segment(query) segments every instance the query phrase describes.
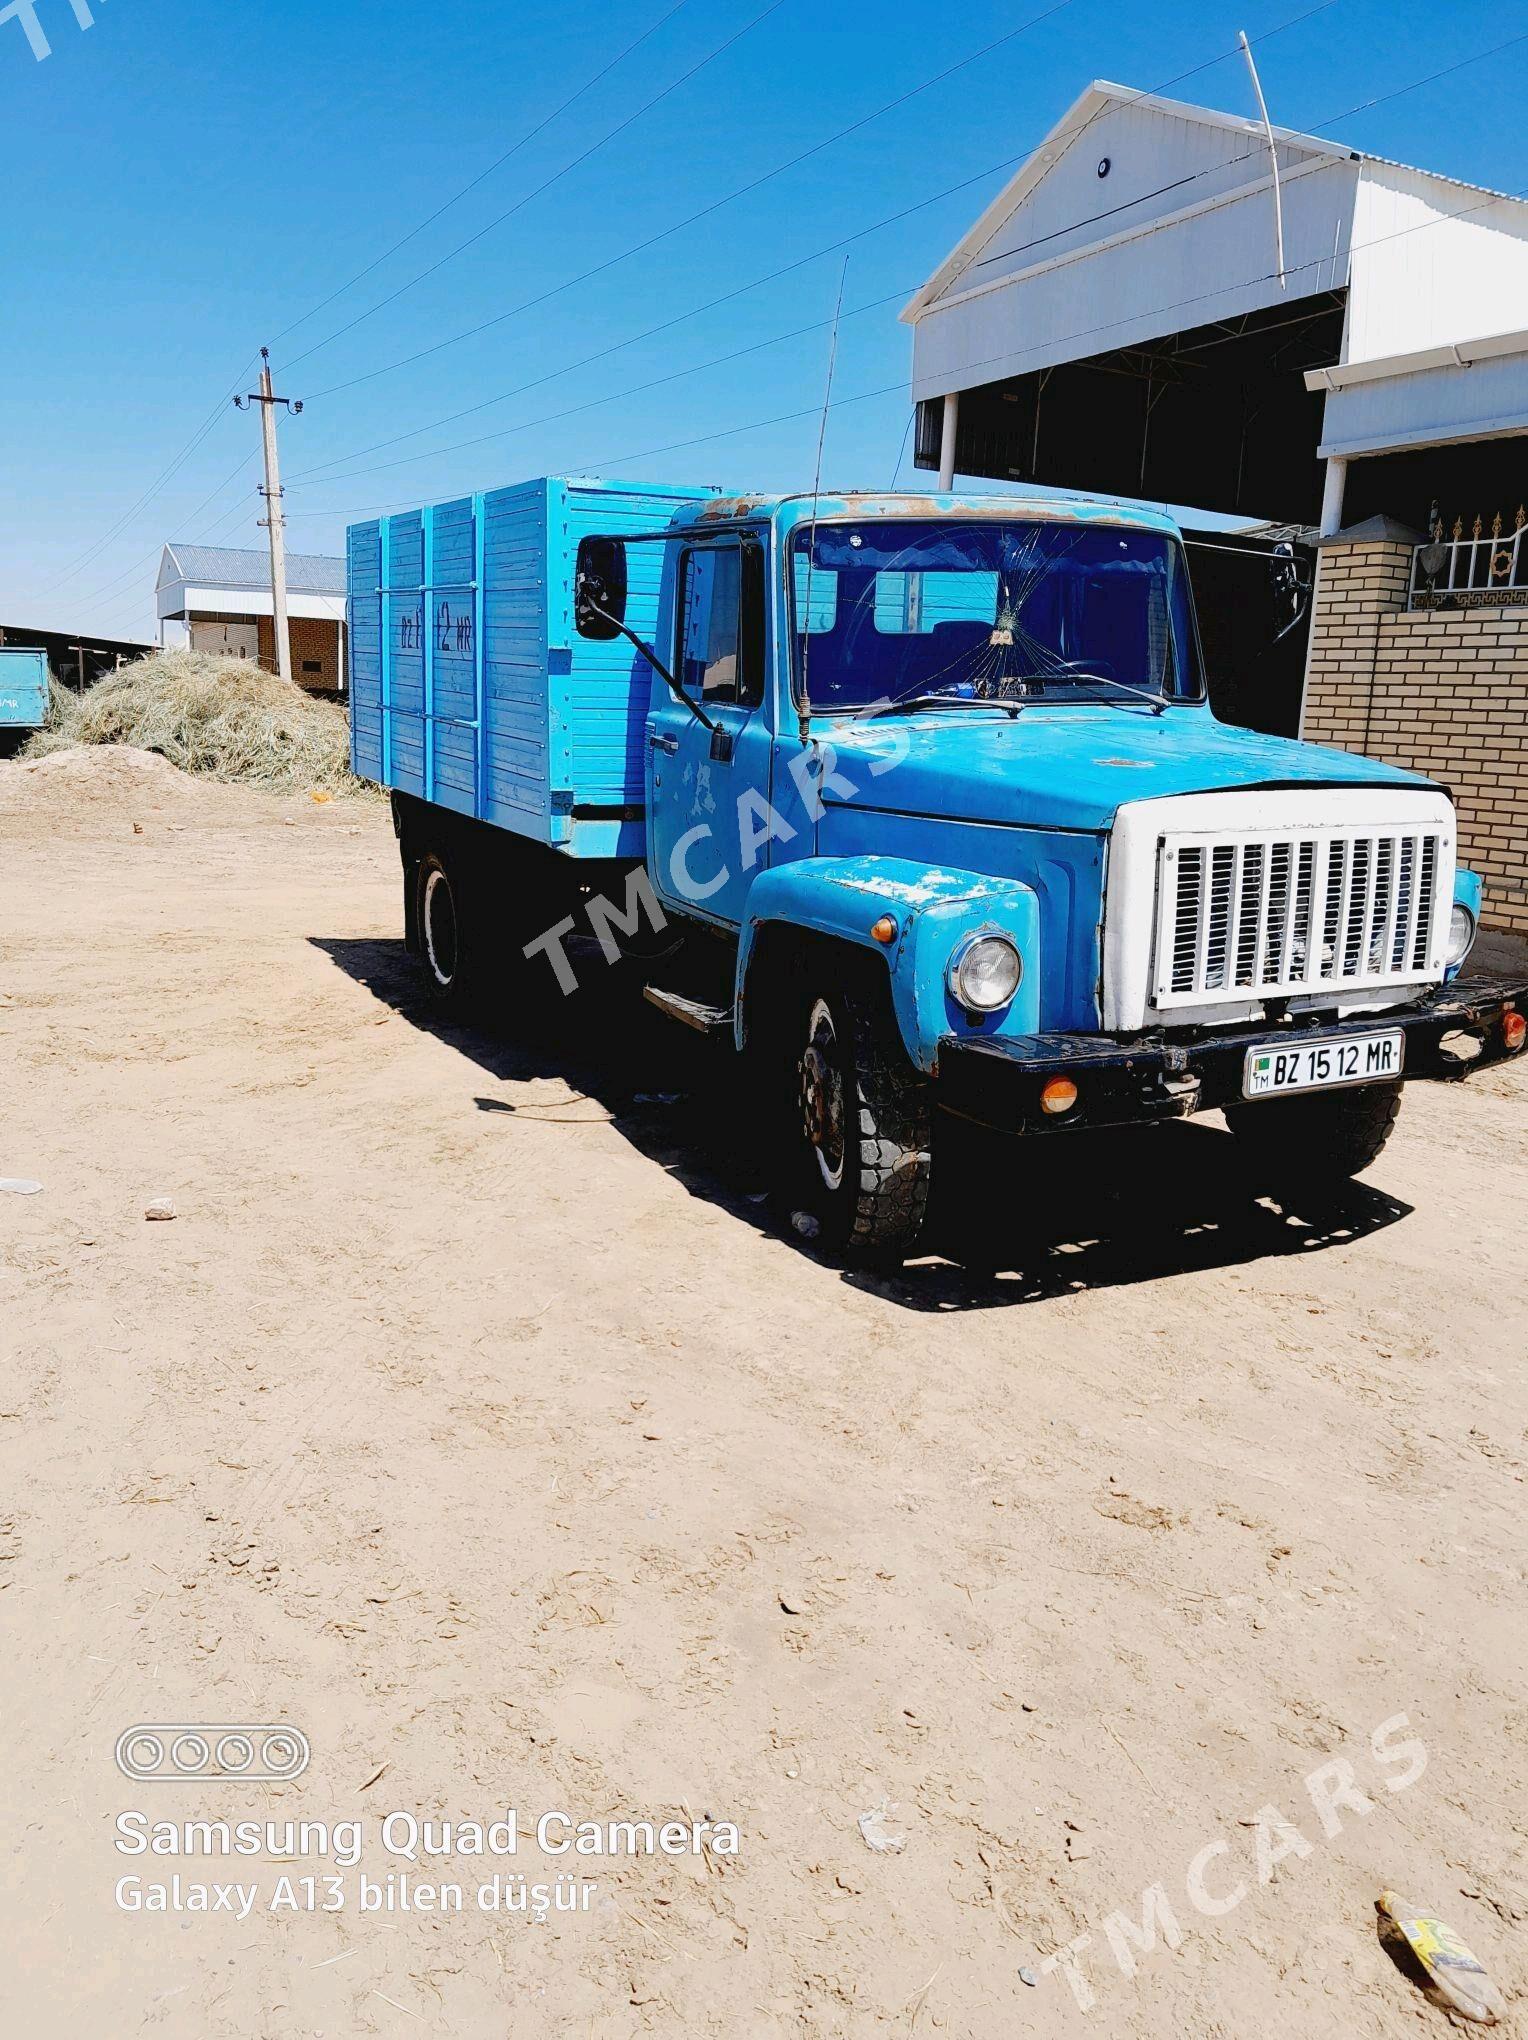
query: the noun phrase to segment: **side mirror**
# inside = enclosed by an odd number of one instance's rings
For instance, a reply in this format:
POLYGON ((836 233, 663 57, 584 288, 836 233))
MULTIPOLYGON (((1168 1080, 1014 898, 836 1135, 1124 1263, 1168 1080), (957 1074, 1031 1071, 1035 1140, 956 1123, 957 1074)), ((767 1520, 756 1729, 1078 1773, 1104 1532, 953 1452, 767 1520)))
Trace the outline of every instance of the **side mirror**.
POLYGON ((1309 606, 1312 584, 1312 571, 1309 562, 1297 558, 1288 542, 1282 542, 1274 549, 1269 562, 1269 585, 1274 607, 1275 643, 1286 636, 1301 622, 1309 606))
POLYGON ((621 635, 619 625, 625 621, 628 588, 626 546, 619 538, 587 537, 580 542, 577 553, 575 588, 575 624, 580 636, 597 641, 610 641, 621 635))

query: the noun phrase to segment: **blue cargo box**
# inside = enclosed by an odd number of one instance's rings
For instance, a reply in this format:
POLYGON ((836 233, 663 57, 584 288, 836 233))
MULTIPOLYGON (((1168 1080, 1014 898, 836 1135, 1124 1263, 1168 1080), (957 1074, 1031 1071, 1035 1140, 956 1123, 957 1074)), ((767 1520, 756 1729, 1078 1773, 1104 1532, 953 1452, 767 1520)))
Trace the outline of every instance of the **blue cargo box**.
POLYGON ((35 730, 42 726, 46 718, 49 694, 49 670, 46 650, 0 648, 0 730, 35 730))
MULTIPOLYGON (((576 551, 584 536, 662 530, 678 510, 715 490, 551 477, 351 526, 347 539, 352 766, 362 777, 582 856, 639 856, 643 853, 644 745, 651 676, 645 662, 624 639, 600 643, 578 636, 573 621, 576 551)), ((645 544, 630 550, 627 620, 649 642, 655 631, 666 546, 645 544)))

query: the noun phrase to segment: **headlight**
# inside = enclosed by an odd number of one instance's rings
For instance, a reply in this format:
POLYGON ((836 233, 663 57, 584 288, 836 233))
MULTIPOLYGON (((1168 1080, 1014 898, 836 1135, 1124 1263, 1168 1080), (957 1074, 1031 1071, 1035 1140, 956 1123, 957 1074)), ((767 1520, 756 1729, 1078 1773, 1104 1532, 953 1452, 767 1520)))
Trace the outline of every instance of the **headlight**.
POLYGON ((1476 931, 1476 920, 1469 908, 1459 903, 1455 903, 1452 910, 1449 932, 1446 962, 1451 967, 1461 964, 1468 954, 1474 942, 1476 931))
POLYGON ((983 1013, 996 1011, 1010 1003, 1022 982, 1023 964, 1018 949, 1008 938, 998 935, 979 935, 967 938, 952 955, 947 980, 953 996, 966 1010, 983 1013))

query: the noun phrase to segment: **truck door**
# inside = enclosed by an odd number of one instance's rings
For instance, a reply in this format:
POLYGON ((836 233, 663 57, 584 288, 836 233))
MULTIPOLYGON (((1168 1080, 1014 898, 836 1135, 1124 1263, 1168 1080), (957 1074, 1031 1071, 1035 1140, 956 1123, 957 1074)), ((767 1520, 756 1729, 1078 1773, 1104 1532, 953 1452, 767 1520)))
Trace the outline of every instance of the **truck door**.
POLYGON ((764 701, 766 661, 764 545, 751 534, 731 534, 683 545, 676 564, 674 672, 688 698, 698 704, 717 728, 714 733, 667 691, 656 686, 647 725, 648 873, 660 897, 689 913, 729 925, 740 925, 748 887, 767 857, 765 821, 772 745, 764 701))

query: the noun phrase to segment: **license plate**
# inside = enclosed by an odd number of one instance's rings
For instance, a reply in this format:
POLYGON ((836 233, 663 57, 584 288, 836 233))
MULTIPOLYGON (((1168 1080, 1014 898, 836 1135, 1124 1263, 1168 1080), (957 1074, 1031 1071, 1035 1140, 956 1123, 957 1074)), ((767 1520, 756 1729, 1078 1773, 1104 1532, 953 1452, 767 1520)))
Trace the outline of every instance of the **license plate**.
POLYGON ((1400 1075, 1403 1062, 1403 1033, 1396 1031, 1381 1034, 1323 1041, 1301 1046, 1253 1048, 1247 1052, 1244 1069, 1243 1096, 1249 1099, 1392 1079, 1400 1075))

